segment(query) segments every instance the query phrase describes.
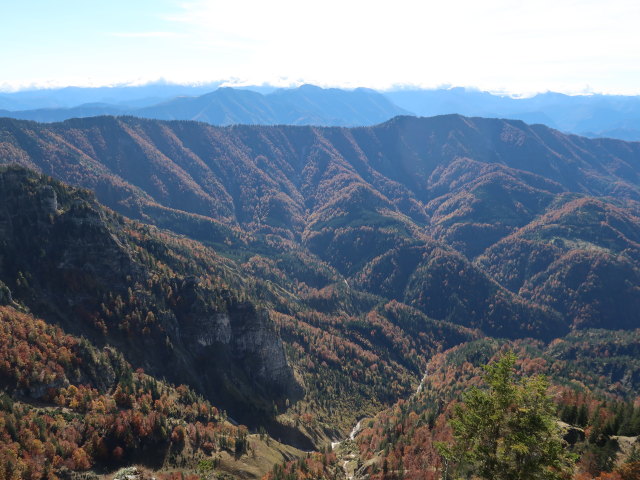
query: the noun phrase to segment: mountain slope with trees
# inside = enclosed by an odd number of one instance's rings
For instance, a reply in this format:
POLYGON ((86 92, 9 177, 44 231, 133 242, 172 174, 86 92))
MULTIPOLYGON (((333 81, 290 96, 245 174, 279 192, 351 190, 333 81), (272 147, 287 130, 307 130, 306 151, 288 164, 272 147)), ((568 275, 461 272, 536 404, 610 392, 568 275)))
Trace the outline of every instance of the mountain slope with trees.
MULTIPOLYGON (((0 168, 0 303, 17 312, 56 325, 62 335, 85 338, 96 349, 114 348, 130 368, 168 384, 181 384, 250 428, 304 449, 320 448, 345 435, 358 418, 391 415, 384 426, 367 426, 388 436, 358 447, 373 476, 387 469, 397 473, 411 444, 422 461, 436 462, 434 450, 423 450, 412 432, 400 449, 387 427, 403 433, 409 412, 398 400, 410 398, 427 370, 427 381, 445 369, 443 384, 433 388, 424 382, 410 421, 420 421, 422 439, 430 445, 446 412, 440 407, 427 413, 424 402, 448 402, 474 382, 477 362, 487 360, 507 343, 539 371, 551 374, 554 385, 584 384, 557 409, 567 419, 573 419, 572 406, 614 418, 638 390, 635 351, 639 291, 640 197, 640 144, 609 140, 590 140, 515 121, 448 116, 425 119, 399 117, 375 127, 349 128, 239 126, 218 128, 203 123, 103 117, 48 124, 0 119, 0 163, 12 165, 0 168), (619 403, 593 410, 603 398, 619 403), (456 352, 471 356, 460 364, 456 352)), ((98 391, 110 396, 116 387, 108 378, 103 386, 82 370, 66 378, 70 384, 84 377, 98 391)), ((15 378, 8 374, 5 387, 12 401, 20 401, 15 378)), ((55 350, 39 349, 49 365, 57 372, 55 350)), ((602 471, 604 452, 593 447, 593 463, 602 471)), ((4 364, 9 373, 21 365, 15 355, 4 364)), ((302 465, 322 463, 321 457, 309 457, 302 465)), ((614 432, 633 431, 617 425, 614 432)))
POLYGON ((33 313, 98 346, 114 345, 134 367, 177 384, 186 384, 243 423, 266 429, 276 437, 307 449, 334 436, 358 415, 369 414, 410 392, 420 375, 428 356, 444 346, 452 346, 479 336, 479 332, 428 317, 416 309, 344 286, 344 279, 327 264, 290 246, 276 257, 253 254, 250 258, 235 260, 223 257, 200 243, 126 219, 98 204, 89 191, 71 188, 18 166, 0 170, 2 253, 0 268, 0 288, 2 303, 33 313))
MULTIPOLYGON (((353 129, 305 127, 239 127, 217 128, 202 124, 104 117, 47 125, 5 120, 0 125, 2 161, 38 169, 70 183, 93 189, 101 201, 123 214, 206 242, 223 254, 248 259, 255 253, 274 255, 287 243, 299 254, 329 264, 339 276, 355 286, 388 299, 406 303, 437 319, 450 320, 497 335, 554 337, 580 321, 581 313, 604 299, 607 290, 576 277, 572 290, 592 293, 570 295, 570 306, 561 290, 538 275, 535 287, 515 288, 500 269, 504 257, 495 255, 497 266, 486 260, 496 248, 568 208, 564 199, 605 203, 628 217, 627 233, 637 226, 640 195, 640 148, 638 144, 567 136, 548 128, 511 121, 446 116, 422 119, 400 117, 379 126, 353 129)), ((574 259, 601 279, 617 270, 619 280, 633 286, 638 271, 631 251, 622 243, 614 253, 628 252, 614 262, 591 250, 580 257, 550 260, 552 277, 567 286, 574 259)), ((635 288, 623 288, 617 301, 622 325, 637 300, 635 288)), ((582 215, 566 220, 578 227, 582 215)), ((584 231, 584 235, 597 235, 594 229, 584 231)))

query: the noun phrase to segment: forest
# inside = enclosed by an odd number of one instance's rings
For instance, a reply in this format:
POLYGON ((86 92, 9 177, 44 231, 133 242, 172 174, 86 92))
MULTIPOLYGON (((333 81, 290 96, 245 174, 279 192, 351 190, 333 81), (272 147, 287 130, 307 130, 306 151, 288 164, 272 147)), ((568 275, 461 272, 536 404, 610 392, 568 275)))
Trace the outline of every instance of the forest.
POLYGON ((637 312, 640 306, 640 151, 635 143, 563 135, 538 124, 454 116, 429 118, 399 117, 374 127, 349 128, 237 126, 221 128, 195 122, 96 117, 48 125, 0 118, 0 186, 1 424, 3 478, 82 478, 76 475, 108 475, 133 464, 161 475, 249 478, 441 478, 443 457, 435 445, 452 441, 451 417, 471 387, 482 385, 482 368, 508 350, 515 352, 522 375, 545 374, 554 414, 567 430, 567 449, 576 456, 575 478, 633 478, 640 422, 637 312), (362 427, 352 439, 344 440, 359 419, 362 427))

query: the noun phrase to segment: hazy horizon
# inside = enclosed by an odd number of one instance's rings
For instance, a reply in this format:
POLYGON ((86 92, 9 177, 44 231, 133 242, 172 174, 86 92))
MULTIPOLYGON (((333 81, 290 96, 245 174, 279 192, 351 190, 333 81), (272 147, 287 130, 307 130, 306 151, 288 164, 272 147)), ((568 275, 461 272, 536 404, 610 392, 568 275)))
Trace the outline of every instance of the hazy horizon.
POLYGON ((210 87, 212 92, 219 88, 233 88, 260 91, 268 91, 280 89, 294 89, 304 85, 311 85, 326 89, 338 89, 351 91, 362 88, 369 89, 382 93, 417 90, 423 90, 430 91, 463 89, 469 92, 487 93, 496 96, 510 97, 516 99, 520 98, 524 99, 533 97, 537 95, 557 93, 569 96, 590 96, 594 95, 617 96, 640 96, 640 92, 636 94, 614 93, 587 91, 566 92, 555 90, 544 90, 523 93, 484 89, 471 85, 450 85, 446 84, 433 86, 423 86, 412 84, 396 84, 383 88, 376 88, 363 85, 354 86, 324 85, 301 81, 277 84, 265 83, 260 84, 240 83, 222 79, 208 81, 180 82, 173 82, 162 79, 139 82, 123 82, 108 84, 90 84, 86 85, 70 84, 27 85, 15 88, 0 87, 0 94, 9 94, 59 90, 76 88, 81 89, 109 89, 147 87, 172 87, 199 88, 210 87))
POLYGON ((479 3, 466 0, 441 3, 401 0, 392 6, 379 2, 325 0, 321 3, 288 0, 223 2, 216 0, 140 0, 134 3, 117 0, 106 3, 65 0, 53 3, 42 0, 31 0, 0 5, 0 51, 6 68, 0 79, 0 92, 39 88, 88 87, 136 85, 162 80, 179 85, 224 82, 240 85, 269 85, 287 87, 308 83, 324 87, 352 88, 365 87, 383 91, 404 86, 433 89, 443 86, 460 86, 493 93, 526 96, 549 91, 570 94, 596 93, 633 95, 640 94, 639 4, 626 0, 613 0, 605 5, 594 0, 543 0, 532 5, 500 0, 479 3))

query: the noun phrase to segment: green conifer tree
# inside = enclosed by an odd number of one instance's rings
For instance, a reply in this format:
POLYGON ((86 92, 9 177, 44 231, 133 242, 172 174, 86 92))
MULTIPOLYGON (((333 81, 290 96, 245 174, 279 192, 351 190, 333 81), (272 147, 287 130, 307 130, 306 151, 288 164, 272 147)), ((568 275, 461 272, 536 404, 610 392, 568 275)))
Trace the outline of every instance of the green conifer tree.
POLYGON ((464 403, 456 407, 451 423, 454 436, 453 445, 437 444, 444 461, 443 478, 478 478, 492 480, 555 480, 572 478, 576 457, 568 452, 555 413, 556 409, 547 392, 549 384, 544 376, 538 376, 517 378, 515 370, 516 356, 512 353, 506 353, 496 361, 486 366, 484 380, 488 389, 473 388, 464 395, 464 403))

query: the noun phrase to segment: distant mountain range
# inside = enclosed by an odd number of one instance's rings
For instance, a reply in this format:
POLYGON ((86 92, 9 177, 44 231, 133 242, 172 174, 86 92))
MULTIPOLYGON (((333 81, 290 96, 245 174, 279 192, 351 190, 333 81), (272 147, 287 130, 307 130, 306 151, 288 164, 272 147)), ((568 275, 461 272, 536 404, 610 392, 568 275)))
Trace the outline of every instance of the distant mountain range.
POLYGON ((519 119, 531 124, 543 124, 562 131, 589 137, 609 137, 632 141, 640 140, 640 96, 588 95, 572 96, 550 92, 527 98, 513 98, 465 88, 400 90, 383 92, 360 88, 354 90, 324 89, 310 85, 289 89, 276 89, 269 87, 230 88, 212 84, 198 87, 159 85, 87 89, 73 88, 0 94, 0 116, 46 122, 102 115, 129 115, 146 118, 169 120, 196 120, 216 125, 251 124, 273 125, 366 126, 381 123, 397 115, 431 116, 449 114, 495 118, 519 119))
POLYGON ((134 108, 129 105, 120 105, 104 103, 90 103, 68 108, 46 108, 22 111, 0 111, 0 116, 45 122, 51 122, 102 115, 125 115, 164 120, 195 120, 215 125, 254 124, 273 125, 277 124, 335 126, 357 126, 381 123, 397 115, 410 113, 392 104, 383 94, 367 89, 358 89, 349 91, 338 89, 324 89, 310 85, 304 85, 295 89, 282 89, 266 94, 246 89, 222 88, 200 96, 180 96, 156 104, 134 108))
POLYGON ((590 137, 609 137, 627 140, 640 140, 640 96, 592 95, 579 95, 571 96, 552 92, 540 94, 530 98, 514 98, 461 88, 434 90, 403 90, 385 93, 385 96, 400 107, 408 110, 417 115, 428 116, 456 113, 463 115, 496 118, 520 119, 530 124, 543 124, 562 131, 590 137))
POLYGON ((10 93, 0 93, 0 108, 12 111, 42 109, 63 109, 77 107, 81 105, 98 103, 131 108, 153 105, 178 96, 198 96, 212 91, 219 87, 221 83, 212 83, 199 86, 188 86, 159 83, 137 86, 89 87, 72 87, 24 90, 10 93))

